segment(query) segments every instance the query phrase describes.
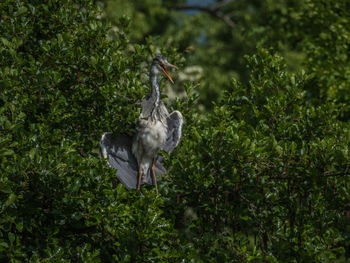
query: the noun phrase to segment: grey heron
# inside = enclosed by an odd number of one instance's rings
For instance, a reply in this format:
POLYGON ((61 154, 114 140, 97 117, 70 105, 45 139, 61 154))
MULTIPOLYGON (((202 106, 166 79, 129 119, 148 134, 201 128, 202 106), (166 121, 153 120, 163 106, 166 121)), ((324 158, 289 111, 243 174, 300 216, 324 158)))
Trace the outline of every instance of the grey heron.
POLYGON ((170 153, 175 149, 179 142, 182 135, 183 116, 179 111, 175 111, 170 114, 160 98, 160 89, 158 81, 159 74, 162 73, 173 83, 174 83, 167 70, 168 67, 178 68, 171 64, 161 55, 156 55, 151 65, 150 76, 151 92, 141 103, 142 109, 136 129, 136 134, 132 137, 122 135, 114 139, 111 133, 103 133, 100 143, 100 148, 102 156, 108 160, 109 165, 117 170, 116 174, 120 181, 129 189, 136 189, 140 190, 141 184, 154 184, 158 195, 157 177, 155 175, 167 173, 162 164, 162 158, 157 155, 160 149, 170 153))

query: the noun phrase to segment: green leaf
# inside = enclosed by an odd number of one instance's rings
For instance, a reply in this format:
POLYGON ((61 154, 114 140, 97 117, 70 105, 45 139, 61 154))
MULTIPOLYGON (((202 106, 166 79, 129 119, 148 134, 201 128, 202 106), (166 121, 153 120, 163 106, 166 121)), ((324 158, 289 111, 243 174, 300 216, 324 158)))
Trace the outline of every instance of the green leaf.
POLYGON ((9 232, 8 235, 9 240, 12 247, 14 240, 15 242, 15 234, 14 234, 11 232, 9 232))
POLYGON ((22 6, 17 10, 16 15, 17 16, 19 16, 27 12, 28 9, 24 6, 22 6))
POLYGON ((13 204, 17 199, 17 195, 13 193, 11 193, 8 198, 4 204, 4 208, 5 208, 13 204))

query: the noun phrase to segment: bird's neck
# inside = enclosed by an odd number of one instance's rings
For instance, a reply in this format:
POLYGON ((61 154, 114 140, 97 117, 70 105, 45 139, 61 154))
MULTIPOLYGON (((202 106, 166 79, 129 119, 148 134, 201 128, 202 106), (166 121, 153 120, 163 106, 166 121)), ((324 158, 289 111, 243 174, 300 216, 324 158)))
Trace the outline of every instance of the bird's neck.
POLYGON ((160 100, 160 90, 158 82, 158 74, 154 73, 151 69, 151 73, 150 82, 152 90, 151 93, 151 97, 156 103, 157 105, 160 100))

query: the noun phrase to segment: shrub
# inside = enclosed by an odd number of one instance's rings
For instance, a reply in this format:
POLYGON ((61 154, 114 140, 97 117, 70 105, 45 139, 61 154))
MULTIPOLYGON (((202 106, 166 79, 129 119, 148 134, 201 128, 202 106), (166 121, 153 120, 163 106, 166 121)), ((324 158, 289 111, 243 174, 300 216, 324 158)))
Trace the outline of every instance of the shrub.
POLYGON ((251 71, 251 80, 248 86, 244 86, 233 80, 231 89, 226 92, 223 100, 206 119, 192 126, 186 125, 188 136, 172 162, 173 191, 179 193, 181 202, 176 212, 183 233, 196 249, 198 257, 209 262, 214 257, 219 262, 264 260, 270 262, 327 262, 341 255, 350 238, 346 234, 349 229, 349 221, 344 212, 349 209, 349 148, 350 138, 349 125, 336 119, 342 112, 342 106, 329 102, 316 106, 311 103, 304 88, 310 81, 309 76, 302 72, 297 75, 288 74, 283 58, 260 49, 256 55, 248 58, 251 71))
MULTIPOLYGON (((56 1, 44 2, 40 1, 6 1, 1 4, 1 45, 0 49, 1 77, 0 115, 1 167, 0 189, 1 209, 0 234, 0 261, 21 262, 57 261, 68 262, 104 262, 114 260, 124 262, 149 261, 168 261, 177 257, 176 252, 179 246, 171 221, 163 216, 162 208, 163 198, 156 198, 154 191, 146 192, 142 199, 137 192, 128 192, 120 185, 116 188, 114 172, 98 156, 98 142, 103 131, 133 132, 133 126, 138 117, 139 106, 134 104, 146 93, 141 64, 152 53, 143 46, 131 46, 121 28, 116 41, 108 40, 108 27, 99 20, 99 13, 91 1, 56 1)), ((174 61, 172 55, 168 54, 169 60, 174 61)))

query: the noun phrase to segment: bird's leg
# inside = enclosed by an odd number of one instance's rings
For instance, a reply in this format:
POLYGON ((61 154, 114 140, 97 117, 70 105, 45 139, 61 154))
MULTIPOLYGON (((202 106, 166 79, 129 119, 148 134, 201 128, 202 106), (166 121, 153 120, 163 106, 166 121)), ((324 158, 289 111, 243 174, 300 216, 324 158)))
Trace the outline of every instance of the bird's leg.
POLYGON ((155 159, 153 159, 152 164, 152 172, 153 182, 155 185, 156 191, 157 196, 158 194, 158 189, 156 176, 155 169, 155 159))
POLYGON ((140 188, 142 176, 142 159, 139 163, 139 176, 138 181, 137 188, 140 192, 140 188))

